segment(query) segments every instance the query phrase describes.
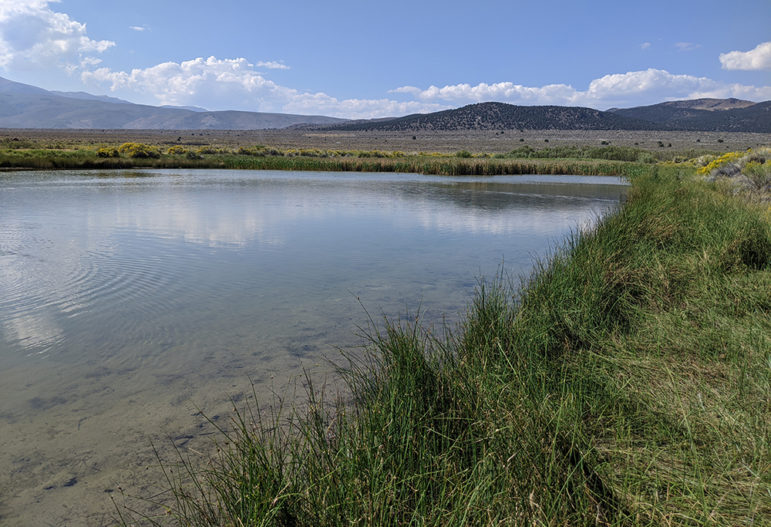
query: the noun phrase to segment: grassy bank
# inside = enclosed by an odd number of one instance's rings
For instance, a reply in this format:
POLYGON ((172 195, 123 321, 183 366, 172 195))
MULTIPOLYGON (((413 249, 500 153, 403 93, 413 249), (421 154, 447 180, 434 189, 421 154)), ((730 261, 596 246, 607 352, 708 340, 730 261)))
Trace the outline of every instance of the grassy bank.
POLYGON ((632 177, 649 171, 652 163, 657 160, 653 153, 636 148, 611 146, 532 149, 528 147, 521 147, 504 154, 483 154, 461 151, 451 154, 428 152, 409 153, 377 150, 365 151, 347 150, 295 149, 279 149, 262 145, 235 148, 216 145, 194 147, 179 145, 158 145, 139 143, 79 145, 71 144, 5 140, 0 146, 0 169, 116 169, 139 168, 197 168, 320 171, 389 172, 415 173, 435 175, 500 175, 539 174, 608 175, 632 177))
POLYGON ((520 287, 503 278, 481 285, 461 328, 441 338, 418 323, 386 324, 371 332, 370 355, 341 371, 354 403, 332 400, 311 386, 307 406, 267 411, 245 407, 224 437, 219 457, 204 465, 189 459, 166 466, 170 492, 160 498, 168 507, 167 516, 152 521, 185 525, 334 525, 347 524, 492 525, 764 525, 771 516, 771 228, 761 212, 693 178, 693 169, 659 167, 636 178, 627 201, 619 212, 603 220, 594 232, 575 236, 520 287))

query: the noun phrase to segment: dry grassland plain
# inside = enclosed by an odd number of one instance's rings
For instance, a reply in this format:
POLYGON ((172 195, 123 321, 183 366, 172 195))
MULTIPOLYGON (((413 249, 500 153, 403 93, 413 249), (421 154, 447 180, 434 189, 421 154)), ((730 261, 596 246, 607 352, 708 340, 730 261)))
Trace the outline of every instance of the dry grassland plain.
POLYGON ((638 131, 525 130, 479 131, 434 131, 412 132, 336 131, 286 129, 278 130, 68 130, 0 129, 0 141, 25 140, 41 145, 58 142, 73 146, 138 142, 157 145, 173 145, 192 146, 219 145, 232 147, 251 146, 258 144, 284 149, 316 149, 401 151, 406 153, 429 152, 450 153, 462 150, 478 153, 505 153, 522 146, 529 146, 534 149, 563 146, 599 146, 604 144, 633 147, 663 153, 667 152, 700 151, 710 152, 742 150, 771 143, 771 134, 734 132, 638 131))

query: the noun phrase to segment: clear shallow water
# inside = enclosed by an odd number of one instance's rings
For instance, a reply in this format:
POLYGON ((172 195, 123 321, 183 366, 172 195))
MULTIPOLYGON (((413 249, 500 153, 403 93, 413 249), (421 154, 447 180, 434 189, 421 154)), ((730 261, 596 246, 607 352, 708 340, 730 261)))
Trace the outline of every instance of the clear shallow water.
POLYGON ((572 230, 585 227, 616 204, 624 191, 623 181, 607 177, 537 176, 454 178, 395 174, 207 171, 31 172, 0 174, 0 518, 98 524, 109 504, 105 494, 122 485, 148 485, 141 471, 153 462, 148 440, 155 434, 197 439, 201 428, 198 407, 211 415, 228 410, 228 396, 248 388, 248 378, 256 384, 259 397, 335 353, 335 348, 359 345, 356 328, 366 324, 367 315, 398 317, 419 307, 427 323, 457 320, 471 297, 478 277, 494 275, 502 262, 510 274, 527 274, 535 257, 543 256, 572 230))

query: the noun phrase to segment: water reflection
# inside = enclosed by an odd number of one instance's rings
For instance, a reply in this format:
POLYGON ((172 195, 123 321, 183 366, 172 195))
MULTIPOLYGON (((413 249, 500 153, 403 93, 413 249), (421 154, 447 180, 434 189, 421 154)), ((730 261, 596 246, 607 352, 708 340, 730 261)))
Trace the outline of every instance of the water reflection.
MULTIPOLYGON (((216 305, 247 287, 260 296, 268 292, 291 297, 311 289, 319 281, 352 290, 376 276, 399 282, 405 278, 431 283, 449 275, 469 276, 497 264, 514 246, 516 254, 532 256, 572 228, 584 228, 616 201, 623 188, 610 179, 594 185, 515 178, 459 179, 394 176, 221 172, 204 173, 130 172, 105 174, 28 173, 5 177, 2 186, 3 227, 0 242, 0 318, 5 346, 39 353, 59 347, 83 346, 100 327, 70 320, 85 314, 112 326, 126 326, 127 311, 135 317, 175 309, 176 322, 184 328, 186 311, 177 300, 186 297, 189 303, 216 305), (490 262, 479 261, 480 250, 492 257, 490 262), (141 304, 141 308, 132 310, 130 303, 141 304), (290 289, 275 288, 279 282, 290 289), (459 247, 467 256, 458 257, 459 247)), ((263 314, 246 304, 239 305, 257 318, 263 314)), ((405 304, 422 300, 404 295, 405 304)))
POLYGON ((102 503, 91 495, 99 478, 137 468, 137 451, 153 459, 144 430, 177 430, 195 426, 196 407, 228 408, 228 392, 250 377, 265 392, 276 379, 296 374, 340 346, 358 345, 357 327, 367 324, 362 303, 376 319, 380 313, 395 317, 420 305, 428 321, 454 320, 469 300, 479 275, 493 275, 503 260, 511 274, 528 273, 534 257, 542 255, 574 228, 585 228, 616 203, 623 192, 622 182, 611 178, 536 177, 452 178, 407 175, 205 171, 64 172, 7 173, 0 176, 0 517, 36 509, 44 518, 56 503, 102 503), (90 484, 63 488, 55 482, 75 477, 90 484))

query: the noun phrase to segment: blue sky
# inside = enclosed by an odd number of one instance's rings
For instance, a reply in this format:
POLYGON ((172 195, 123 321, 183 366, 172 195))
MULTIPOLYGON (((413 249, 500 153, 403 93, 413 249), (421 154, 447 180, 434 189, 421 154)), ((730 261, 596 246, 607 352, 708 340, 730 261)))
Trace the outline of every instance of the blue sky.
POLYGON ((377 117, 440 110, 490 100, 521 104, 557 104, 586 106, 602 109, 650 104, 667 100, 701 97, 736 97, 758 101, 771 99, 771 7, 769 0, 636 2, 610 1, 589 2, 544 0, 537 2, 451 1, 286 1, 280 2, 133 0, 129 2, 82 0, 0 0, 0 76, 50 89, 106 94, 145 104, 193 105, 215 110, 232 109, 357 117, 377 117))

